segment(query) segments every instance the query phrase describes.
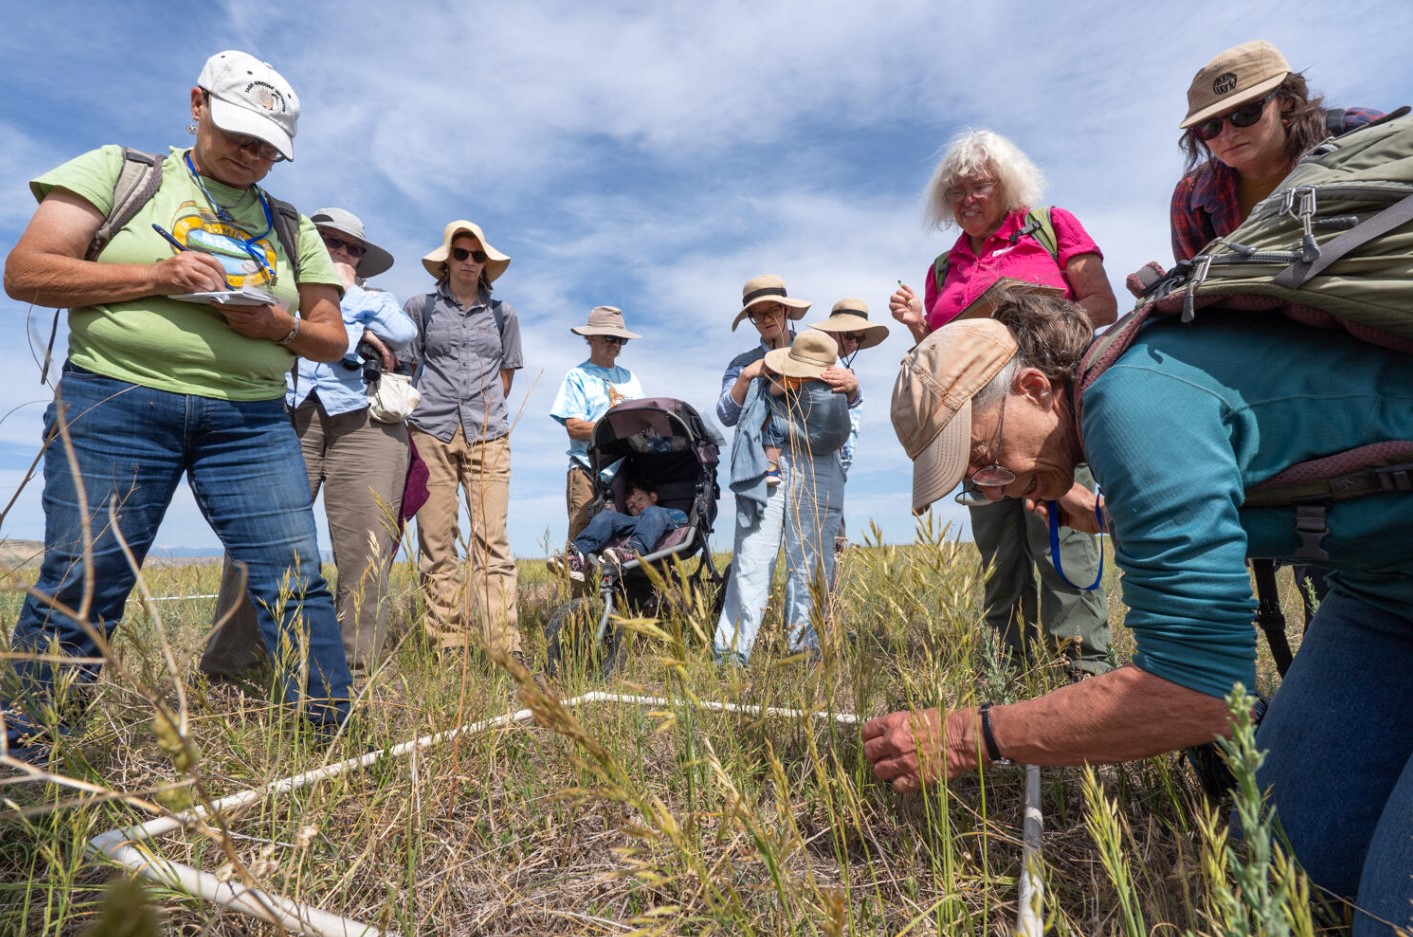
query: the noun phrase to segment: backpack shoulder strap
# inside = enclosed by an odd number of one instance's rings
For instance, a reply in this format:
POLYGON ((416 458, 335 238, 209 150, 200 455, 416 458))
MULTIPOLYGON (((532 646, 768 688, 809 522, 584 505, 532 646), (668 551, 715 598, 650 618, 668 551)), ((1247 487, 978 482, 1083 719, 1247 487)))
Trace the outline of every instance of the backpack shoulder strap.
POLYGON ((1009 240, 1012 245, 1016 244, 1022 236, 1030 235, 1058 262, 1058 242, 1052 219, 1050 206, 1038 206, 1027 213, 1024 225, 1010 236, 1009 240))
POLYGON ((935 258, 933 266, 933 274, 937 293, 941 292, 946 279, 949 268, 949 259, 950 251, 944 251, 935 258))
MULTIPOLYGON (((122 150, 122 161, 118 176, 114 183, 112 205, 108 213, 95 233, 85 254, 85 260, 95 260, 107 246, 114 234, 131 221, 147 202, 154 196, 161 184, 162 166, 166 154, 152 154, 124 146, 122 150)), ((46 383, 52 360, 53 347, 56 340, 60 310, 56 309, 41 371, 41 384, 46 383)))
POLYGON ((128 224, 157 191, 161 183, 161 172, 165 154, 152 154, 126 147, 122 151, 122 163, 118 177, 114 184, 112 206, 90 243, 85 259, 94 260, 111 240, 114 234, 128 224))
POLYGON ((1070 391, 1076 429, 1083 449, 1083 437, 1081 420, 1083 395, 1114 362, 1130 347, 1140 331, 1147 324, 1150 314, 1155 308, 1155 303, 1149 302, 1121 318, 1101 335, 1095 337, 1082 356, 1071 384, 1070 391))
POLYGON ((271 208, 274 231, 289 262, 292 276, 297 281, 300 270, 299 248, 300 242, 300 215, 297 209, 290 203, 265 193, 266 198, 271 208))
POLYGON ((489 302, 489 307, 495 322, 498 333, 502 341, 502 346, 504 343, 505 318, 502 308, 502 301, 493 299, 489 302))

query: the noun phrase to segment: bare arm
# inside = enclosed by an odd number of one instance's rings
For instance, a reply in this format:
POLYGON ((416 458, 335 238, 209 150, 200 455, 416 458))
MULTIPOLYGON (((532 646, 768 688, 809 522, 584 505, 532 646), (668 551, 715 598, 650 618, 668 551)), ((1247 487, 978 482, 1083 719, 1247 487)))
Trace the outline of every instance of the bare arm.
POLYGON ((503 390, 503 396, 508 399, 512 385, 515 373, 513 369, 502 369, 500 373, 503 390))
POLYGON ((571 417, 567 417, 564 423, 565 428, 571 440, 581 441, 588 441, 592 439, 594 422, 571 417))
MULTIPOLYGON (((300 302, 299 333, 286 347, 293 353, 315 362, 331 362, 339 360, 346 354, 348 339, 339 306, 338 292, 333 286, 324 284, 301 284, 299 288, 300 302)), ((294 327, 296 316, 276 306, 217 306, 228 325, 240 335, 279 342, 284 339, 294 327)))
MULTIPOLYGON (((1001 755, 1021 763, 1045 765, 1077 765, 1119 762, 1148 757, 1229 735, 1227 706, 1223 700, 1185 688, 1131 665, 1051 692, 1032 700, 991 708, 992 733, 1001 755)), ((863 726, 864 750, 877 776, 899 791, 917 790, 920 786, 950 779, 989 761, 981 743, 977 709, 969 708, 948 713, 944 721, 936 709, 917 713, 897 712, 871 721, 863 726)))
POLYGON ((764 360, 760 359, 744 367, 738 375, 735 382, 731 388, 730 393, 732 399, 739 407, 744 404, 747 390, 752 380, 759 376, 764 366, 764 360))
POLYGON ((1066 265, 1065 276, 1075 295, 1075 301, 1086 310, 1092 325, 1097 328, 1113 323, 1117 316, 1117 301, 1104 269, 1101 257, 1093 252, 1073 256, 1066 265))
POLYGON ((126 301, 149 296, 226 289, 225 271, 214 257, 198 251, 184 251, 152 264, 123 264, 101 263, 84 259, 90 244, 105 216, 87 200, 60 188, 50 193, 40 204, 6 261, 4 280, 6 293, 16 301, 57 308, 73 308, 126 301))

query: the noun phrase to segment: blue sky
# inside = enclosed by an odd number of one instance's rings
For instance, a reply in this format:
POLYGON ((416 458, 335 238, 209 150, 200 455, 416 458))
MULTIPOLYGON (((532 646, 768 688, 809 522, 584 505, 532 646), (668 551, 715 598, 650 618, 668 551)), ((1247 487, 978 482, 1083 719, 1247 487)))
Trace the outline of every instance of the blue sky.
MULTIPOLYGON (((511 530, 516 554, 535 557, 563 535, 564 432, 546 414, 565 370, 586 356, 581 340, 567 332, 596 304, 619 305, 642 338, 621 356, 651 394, 678 396, 709 413, 727 360, 752 345, 751 331, 729 332, 745 279, 770 271, 816 305, 804 321, 822 318, 836 299, 859 295, 887 323, 886 299, 899 278, 919 287, 931 259, 957 235, 923 228, 920 196, 940 146, 967 126, 1010 135, 1041 167, 1049 180, 1043 202, 1070 208, 1097 239, 1124 309, 1123 276, 1149 259, 1169 260, 1167 202, 1181 168, 1176 129, 1192 73, 1221 49, 1255 38, 1271 39, 1333 104, 1390 108, 1409 99, 1406 39, 1413 34, 1413 5, 1402 2, 1185 3, 888 2, 427 3, 46 3, 42 7, 5 0, 0 55, 0 253, 8 253, 34 208, 26 180, 83 151, 110 142, 152 150, 186 142, 187 94, 206 56, 226 48, 245 49, 271 62, 292 82, 303 103, 295 163, 277 166, 265 187, 309 212, 328 205, 352 209, 398 263, 375 283, 404 299, 432 285, 418 261, 452 218, 474 219, 514 261, 496 289, 522 316, 526 366, 515 382, 511 530)), ((890 543, 911 540, 910 468, 888 421, 888 393, 909 339, 898 326, 888 341, 855 362, 867 397, 860 452, 849 481, 846 515, 853 533, 875 520, 890 543)), ((0 299, 5 314, 0 352, 0 501, 8 501, 38 447, 46 391, 37 380, 51 312, 0 299)), ((159 547, 216 546, 185 489, 159 532, 159 547)), ((24 490, 0 531, 8 539, 43 539, 40 486, 24 490)), ((965 511, 942 505, 940 519, 961 525, 965 511)), ((714 545, 730 549, 729 520, 714 545)))

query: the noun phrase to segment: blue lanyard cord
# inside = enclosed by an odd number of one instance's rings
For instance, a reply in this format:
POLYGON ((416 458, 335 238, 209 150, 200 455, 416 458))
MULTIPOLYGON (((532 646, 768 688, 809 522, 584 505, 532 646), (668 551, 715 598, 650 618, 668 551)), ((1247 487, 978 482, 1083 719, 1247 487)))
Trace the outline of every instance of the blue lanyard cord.
MULTIPOLYGON (((1102 580, 1104 568, 1104 555, 1102 544, 1099 545, 1099 568, 1094 582, 1087 586, 1079 586, 1070 581, 1063 571, 1059 543, 1059 525, 1060 506, 1057 501, 1047 501, 1051 558, 1056 571, 1064 583, 1072 588, 1082 591, 1093 591, 1098 588, 1102 580)), ((1101 531, 1105 526, 1102 509, 1099 504, 1100 489, 1095 487, 1095 515, 1101 531)))
MULTIPOLYGON (((257 242, 269 236, 273 229, 273 214, 268 200, 259 185, 252 185, 263 211, 266 223, 266 229, 257 235, 238 238, 243 248, 248 255, 267 276, 271 286, 275 281, 275 273, 270 267, 262 251, 256 247, 257 242)), ((218 218, 245 234, 244 230, 237 222, 229 210, 219 204, 212 196, 196 170, 189 149, 184 155, 184 160, 189 172, 218 218)))

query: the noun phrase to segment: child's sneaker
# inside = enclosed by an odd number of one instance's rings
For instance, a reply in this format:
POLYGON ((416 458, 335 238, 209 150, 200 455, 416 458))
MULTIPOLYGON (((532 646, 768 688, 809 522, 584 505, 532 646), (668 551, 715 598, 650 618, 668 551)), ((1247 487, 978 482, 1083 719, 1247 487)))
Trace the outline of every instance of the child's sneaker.
POLYGON ((613 546, 605 548, 598 554, 602 563, 614 568, 621 568, 624 564, 637 558, 633 550, 625 545, 622 546, 613 546))
POLYGON ((765 477, 766 483, 768 487, 775 487, 781 485, 781 474, 776 462, 769 462, 767 471, 765 477))
POLYGON ((554 556, 548 561, 553 571, 567 576, 574 581, 583 582, 585 578, 586 561, 582 554, 574 547, 569 545, 562 556, 554 556))

